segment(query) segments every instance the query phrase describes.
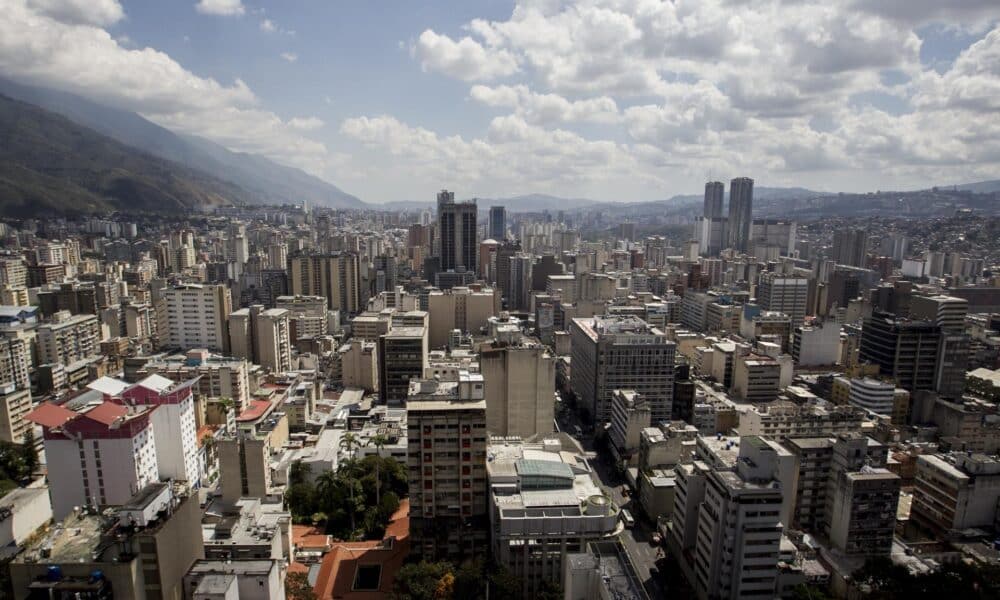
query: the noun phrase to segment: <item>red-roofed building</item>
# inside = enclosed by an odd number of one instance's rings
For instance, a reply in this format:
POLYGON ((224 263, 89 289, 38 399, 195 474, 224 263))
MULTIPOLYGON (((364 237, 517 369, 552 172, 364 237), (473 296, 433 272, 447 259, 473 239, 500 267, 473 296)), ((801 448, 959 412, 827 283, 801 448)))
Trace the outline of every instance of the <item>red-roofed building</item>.
POLYGON ((159 480, 155 441, 150 419, 151 413, 145 409, 130 411, 127 407, 106 401, 77 412, 49 403, 43 404, 27 415, 27 419, 42 426, 54 520, 61 520, 76 507, 89 505, 96 506, 121 505, 148 484, 159 480))
POLYGON ((392 592, 396 576, 405 562, 409 552, 409 501, 404 499, 388 525, 385 537, 382 541, 350 542, 336 543, 323 559, 314 589, 319 600, 380 600, 388 597, 392 592))

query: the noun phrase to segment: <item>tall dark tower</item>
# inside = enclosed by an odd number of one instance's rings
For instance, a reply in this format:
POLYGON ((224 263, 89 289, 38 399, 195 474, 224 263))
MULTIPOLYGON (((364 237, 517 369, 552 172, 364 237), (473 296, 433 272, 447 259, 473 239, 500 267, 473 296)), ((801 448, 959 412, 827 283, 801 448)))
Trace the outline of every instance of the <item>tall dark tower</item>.
POLYGON ((707 182, 705 186, 703 215, 704 219, 723 218, 724 190, 724 183, 716 181, 714 182, 707 182))
POLYGON ((750 238, 752 218, 753 180, 745 177, 732 179, 730 186, 730 196, 728 216, 728 234, 729 247, 733 248, 740 252, 748 252, 750 238))
POLYGON ((478 242, 477 237, 477 208, 475 200, 455 203, 454 193, 443 190, 437 195, 438 241, 437 249, 441 260, 440 271, 458 270, 460 266, 467 270, 475 270, 477 263, 478 242))
POLYGON ((491 206, 489 213, 489 222, 488 237, 497 241, 502 242, 506 236, 505 206, 491 206))

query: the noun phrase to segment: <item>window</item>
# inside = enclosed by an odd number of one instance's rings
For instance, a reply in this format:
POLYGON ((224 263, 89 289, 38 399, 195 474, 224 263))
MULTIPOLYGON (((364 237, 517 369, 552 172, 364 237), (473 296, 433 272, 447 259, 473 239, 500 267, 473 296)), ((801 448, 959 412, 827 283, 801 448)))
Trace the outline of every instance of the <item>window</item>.
POLYGON ((381 565, 358 565, 356 570, 353 587, 354 591, 378 591, 380 582, 381 572, 381 565))

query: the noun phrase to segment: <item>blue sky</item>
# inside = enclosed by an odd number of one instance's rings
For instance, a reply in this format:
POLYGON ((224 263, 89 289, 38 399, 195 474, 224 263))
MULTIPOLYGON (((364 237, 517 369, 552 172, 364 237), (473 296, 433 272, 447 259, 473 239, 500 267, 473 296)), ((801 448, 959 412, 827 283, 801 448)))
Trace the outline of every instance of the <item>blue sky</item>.
POLYGON ((700 189, 706 177, 754 176, 759 185, 791 185, 843 191, 916 187, 1000 177, 1000 9, 994 0, 865 0, 803 1, 649 0, 398 2, 203 0, 0 0, 0 74, 24 81, 64 89, 133 110, 168 128, 209 138, 236 150, 260 153, 323 177, 370 202, 429 198, 441 187, 483 197, 539 192, 621 201, 663 198, 700 189))

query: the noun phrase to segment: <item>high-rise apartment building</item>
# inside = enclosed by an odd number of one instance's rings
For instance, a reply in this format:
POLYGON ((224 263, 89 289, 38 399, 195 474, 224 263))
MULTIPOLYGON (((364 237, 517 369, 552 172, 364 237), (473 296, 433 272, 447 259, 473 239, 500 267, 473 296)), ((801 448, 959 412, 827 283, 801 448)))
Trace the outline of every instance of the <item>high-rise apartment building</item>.
POLYGON ((0 385, 10 384, 19 389, 30 389, 29 368, 31 364, 31 351, 29 342, 25 339, 17 337, 5 338, 0 338, 0 385))
POLYGON ((676 346, 660 330, 653 328, 637 317, 594 317, 573 319, 570 326, 573 374, 570 382, 586 421, 599 424, 609 421, 612 393, 617 389, 633 390, 643 396, 650 405, 653 423, 670 419, 673 394, 674 362, 676 346))
POLYGON ((359 256, 353 252, 343 252, 334 254, 294 256, 289 259, 289 291, 292 295, 323 296, 328 300, 328 309, 353 315, 363 310, 366 298, 362 298, 359 256))
POLYGON ((26 418, 32 407, 31 388, 19 388, 13 382, 0 383, 0 440, 11 443, 22 444, 27 431, 32 425, 26 418))
POLYGON ((171 479, 185 482, 193 488, 199 487, 201 473, 194 402, 194 385, 197 379, 191 379, 177 383, 165 377, 153 374, 132 385, 107 377, 99 379, 89 386, 103 393, 105 399, 132 409, 148 409, 151 413, 150 421, 155 442, 157 468, 160 479, 171 479))
POLYGON ((275 308, 288 310, 292 331, 292 342, 300 338, 326 335, 328 331, 328 322, 327 299, 322 296, 280 296, 275 299, 275 308))
POLYGON ((487 458, 486 404, 482 376, 459 370, 454 380, 416 379, 410 382, 406 403, 408 430, 408 455, 411 549, 424 560, 444 559, 465 560, 485 556, 487 548, 487 458))
POLYGON ((491 206, 489 213, 488 237, 493 239, 501 243, 506 237, 506 211, 504 206, 491 206))
POLYGON ((855 432, 838 436, 833 446, 825 498, 825 532, 834 547, 844 554, 866 556, 888 556, 892 547, 900 485, 900 477, 885 468, 887 448, 855 432))
POLYGON ((555 380, 555 360, 541 344, 525 339, 514 343, 491 342, 480 346, 480 370, 484 379, 487 410, 487 428, 491 435, 502 436, 519 436, 526 439, 536 435, 551 432, 553 427, 555 380))
POLYGON ((157 457, 149 410, 131 412, 125 407, 106 400, 79 413, 53 403, 44 403, 26 416, 28 420, 42 426, 54 518, 59 521, 74 511, 74 507, 121 505, 148 484, 158 480, 157 457))
POLYGON ((157 302, 158 324, 158 345, 162 348, 176 348, 182 350, 201 348, 225 352, 229 351, 228 318, 233 309, 230 289, 224 284, 207 285, 197 284, 183 284, 162 290, 160 298, 157 302))
POLYGON ((478 242, 477 237, 477 211, 476 200, 455 203, 453 193, 443 189, 437 196, 437 217, 438 221, 437 246, 441 271, 474 270, 478 264, 477 259, 478 242))
POLYGON ((230 316, 229 323, 231 352, 235 357, 244 358, 273 372, 283 372, 291 369, 291 345, 289 311, 281 308, 267 309, 259 305, 234 311, 230 316))
POLYGON ((743 177, 732 180, 730 186, 730 195, 727 224, 729 247, 741 252, 748 252, 750 239, 752 220, 753 186, 753 179, 743 177))
MULTIPOLYGON (((738 458, 733 465, 708 465, 702 485, 688 485, 681 504, 675 496, 674 528, 678 531, 694 528, 693 582, 700 598, 774 597, 778 576, 778 555, 783 528, 782 515, 783 496, 781 486, 776 477, 791 460, 788 452, 760 437, 748 436, 738 439, 738 458), (696 524, 687 523, 693 518, 696 524)), ((688 466, 679 466, 679 470, 686 470, 688 466)))
POLYGON ((60 363, 66 365, 82 359, 92 357, 99 353, 99 344, 102 337, 100 324, 96 315, 72 315, 67 311, 59 311, 53 315, 49 321, 37 326, 38 359, 40 364, 60 363))

